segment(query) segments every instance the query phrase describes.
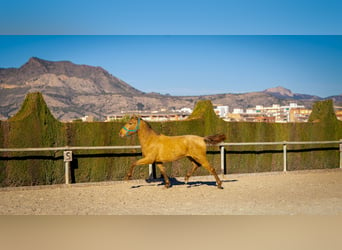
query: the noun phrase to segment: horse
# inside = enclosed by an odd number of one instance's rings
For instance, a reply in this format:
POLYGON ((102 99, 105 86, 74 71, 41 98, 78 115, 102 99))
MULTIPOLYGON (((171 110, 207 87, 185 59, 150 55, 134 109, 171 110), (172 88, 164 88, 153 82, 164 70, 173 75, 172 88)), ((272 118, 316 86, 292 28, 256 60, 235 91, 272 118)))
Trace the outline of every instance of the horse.
POLYGON ((165 171, 163 163, 170 162, 186 157, 192 162, 193 167, 187 174, 185 177, 185 183, 187 183, 190 177, 200 165, 209 171, 215 178, 218 188, 222 190, 222 183, 215 170, 208 161, 206 155, 206 145, 215 145, 225 140, 226 136, 223 134, 219 134, 203 137, 194 135, 172 136, 168 136, 158 133, 151 128, 150 124, 145 121, 140 117, 134 115, 130 119, 120 130, 119 135, 122 138, 126 136, 131 136, 137 132, 140 143, 143 157, 132 164, 126 177, 126 180, 130 180, 132 176, 134 168, 139 165, 151 164, 155 163, 164 178, 165 188, 170 188, 170 181, 165 171))

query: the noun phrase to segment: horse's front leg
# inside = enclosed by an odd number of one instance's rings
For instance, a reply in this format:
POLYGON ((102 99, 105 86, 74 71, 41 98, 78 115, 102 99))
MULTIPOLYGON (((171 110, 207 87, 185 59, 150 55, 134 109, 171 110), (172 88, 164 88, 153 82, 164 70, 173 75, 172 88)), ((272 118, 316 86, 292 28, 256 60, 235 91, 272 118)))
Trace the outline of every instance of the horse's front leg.
POLYGON ((141 159, 140 159, 131 165, 130 168, 129 172, 127 174, 125 179, 128 180, 130 180, 132 178, 134 169, 136 166, 141 165, 152 164, 154 161, 151 159, 146 157, 141 159))
POLYGON ((125 178, 125 180, 130 180, 132 178, 134 167, 135 169, 136 163, 135 163, 131 165, 130 168, 130 169, 127 174, 125 178))

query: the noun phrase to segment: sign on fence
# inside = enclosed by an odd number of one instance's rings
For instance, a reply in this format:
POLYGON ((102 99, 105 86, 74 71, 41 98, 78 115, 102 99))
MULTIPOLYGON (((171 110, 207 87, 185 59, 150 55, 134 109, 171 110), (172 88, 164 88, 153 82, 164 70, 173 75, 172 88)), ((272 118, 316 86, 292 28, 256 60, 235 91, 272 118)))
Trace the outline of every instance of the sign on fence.
POLYGON ((64 162, 71 162, 72 160, 72 151, 64 151, 63 155, 64 157, 64 162))

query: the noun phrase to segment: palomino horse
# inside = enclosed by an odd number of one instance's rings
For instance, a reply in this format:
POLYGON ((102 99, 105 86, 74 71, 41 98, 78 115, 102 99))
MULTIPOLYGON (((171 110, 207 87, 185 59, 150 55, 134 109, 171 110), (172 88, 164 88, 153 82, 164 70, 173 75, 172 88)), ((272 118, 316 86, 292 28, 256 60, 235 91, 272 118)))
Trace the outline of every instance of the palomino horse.
POLYGON ((143 157, 131 165, 131 166, 126 178, 128 181, 132 176, 135 166, 155 163, 164 177, 166 189, 171 185, 168 177, 162 164, 166 162, 170 162, 187 156, 191 161, 194 167, 186 174, 185 181, 186 184, 190 177, 199 166, 203 166, 205 168, 215 177, 218 189, 222 189, 222 183, 213 167, 209 163, 206 156, 206 144, 215 145, 225 140, 225 135, 221 134, 203 137, 193 135, 175 136, 166 136, 155 132, 147 122, 136 116, 133 116, 119 132, 120 137, 129 136, 137 133, 141 146, 143 157))

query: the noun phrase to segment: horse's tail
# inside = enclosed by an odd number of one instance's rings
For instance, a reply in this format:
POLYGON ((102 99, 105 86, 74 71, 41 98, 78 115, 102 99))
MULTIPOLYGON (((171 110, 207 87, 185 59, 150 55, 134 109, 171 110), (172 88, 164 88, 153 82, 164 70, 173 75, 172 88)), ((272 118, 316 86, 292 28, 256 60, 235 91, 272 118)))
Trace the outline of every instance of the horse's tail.
POLYGON ((223 134, 217 134, 213 135, 204 137, 204 139, 205 143, 211 145, 215 145, 225 140, 226 138, 227 137, 223 134))

